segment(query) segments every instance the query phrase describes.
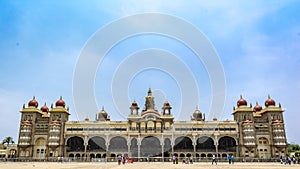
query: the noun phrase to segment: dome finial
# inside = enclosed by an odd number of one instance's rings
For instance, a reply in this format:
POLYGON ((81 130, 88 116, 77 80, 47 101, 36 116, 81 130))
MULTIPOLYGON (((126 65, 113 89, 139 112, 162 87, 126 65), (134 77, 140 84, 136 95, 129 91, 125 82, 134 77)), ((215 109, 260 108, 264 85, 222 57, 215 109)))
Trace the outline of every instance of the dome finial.
POLYGON ((102 106, 102 111, 104 111, 104 106, 102 106))
POLYGON ((33 96, 33 100, 35 100, 35 96, 33 96))
POLYGON ((240 94, 240 99, 243 99, 242 94, 240 94))
POLYGON ((60 96, 60 100, 62 100, 62 96, 60 96))
POLYGON ((46 102, 45 101, 44 106, 46 106, 46 102))
POLYGON ((256 105, 257 107, 258 103, 256 100, 256 105))
POLYGON ((271 99, 270 94, 268 94, 268 99, 271 99))

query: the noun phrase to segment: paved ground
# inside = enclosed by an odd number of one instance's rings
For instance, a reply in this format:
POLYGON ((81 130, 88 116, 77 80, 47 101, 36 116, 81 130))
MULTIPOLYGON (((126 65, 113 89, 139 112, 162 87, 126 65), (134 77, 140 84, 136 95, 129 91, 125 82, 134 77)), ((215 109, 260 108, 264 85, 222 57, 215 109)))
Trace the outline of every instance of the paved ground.
POLYGON ((300 169, 300 165, 296 164, 297 165, 284 165, 277 163, 235 163, 234 165, 230 165, 226 163, 221 163, 217 165, 212 165, 209 163, 196 163, 187 165, 185 164, 179 164, 175 165, 170 163, 137 163, 121 165, 120 166, 115 163, 65 163, 33 162, 15 162, 17 163, 11 162, 0 162, 0 169, 179 169, 183 168, 192 169, 200 168, 219 169, 273 169, 294 168, 298 168, 300 169))

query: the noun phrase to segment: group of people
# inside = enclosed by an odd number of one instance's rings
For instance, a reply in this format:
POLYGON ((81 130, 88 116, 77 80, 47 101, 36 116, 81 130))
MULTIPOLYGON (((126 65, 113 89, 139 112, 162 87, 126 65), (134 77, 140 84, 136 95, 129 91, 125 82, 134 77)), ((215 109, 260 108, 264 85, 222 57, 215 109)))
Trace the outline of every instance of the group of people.
POLYGON ((123 165, 128 161, 126 157, 119 154, 117 157, 118 161, 118 165, 121 165, 122 162, 123 165))
MULTIPOLYGON (((193 157, 185 157, 182 161, 183 164, 193 164, 193 157)), ((172 159, 173 164, 178 164, 178 157, 174 155, 173 154, 172 159)))
POLYGON ((287 154, 285 158, 285 161, 283 161, 283 157, 281 155, 280 157, 280 161, 282 165, 284 162, 285 166, 287 164, 291 165, 292 161, 294 165, 295 163, 296 165, 296 159, 294 155, 293 154, 292 158, 287 154))
MULTIPOLYGON (((232 155, 228 155, 227 157, 229 164, 234 164, 235 160, 234 156, 232 155)), ((217 166, 217 159, 215 155, 213 155, 212 158, 212 165, 215 163, 217 166)))

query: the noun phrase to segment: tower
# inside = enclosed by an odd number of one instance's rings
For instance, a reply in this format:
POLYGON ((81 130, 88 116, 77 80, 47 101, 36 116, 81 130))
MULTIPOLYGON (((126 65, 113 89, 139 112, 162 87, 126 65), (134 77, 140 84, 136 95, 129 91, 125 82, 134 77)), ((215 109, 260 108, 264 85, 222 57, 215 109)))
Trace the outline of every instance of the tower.
POLYGON ((47 156, 50 157, 59 157, 64 156, 65 143, 64 134, 65 123, 68 121, 69 117, 69 108, 65 108, 66 103, 65 105, 64 99, 63 101, 61 96, 60 99, 56 101, 55 107, 54 108, 52 104, 51 106, 50 115, 49 125, 48 142, 47 156))
POLYGON ((171 114, 171 110, 172 108, 167 100, 166 102, 165 100, 164 106, 163 104, 162 111, 163 111, 162 114, 165 115, 170 115, 171 114))
POLYGON ((139 111, 138 113, 139 108, 137 102, 134 100, 131 105, 130 109, 131 115, 138 115, 139 111))

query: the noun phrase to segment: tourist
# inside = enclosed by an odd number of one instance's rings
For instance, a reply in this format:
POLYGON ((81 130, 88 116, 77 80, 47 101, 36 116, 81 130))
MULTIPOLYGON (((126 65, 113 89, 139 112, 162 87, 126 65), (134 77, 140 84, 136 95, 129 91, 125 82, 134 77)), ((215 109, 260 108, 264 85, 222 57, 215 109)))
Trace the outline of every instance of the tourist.
POLYGON ((189 164, 189 157, 185 157, 185 164, 189 164))
POLYGON ((190 164, 193 164, 193 156, 191 156, 190 159, 190 164))
POLYGON ((231 164, 232 160, 232 159, 231 155, 228 155, 228 158, 227 156, 229 164, 231 164))
POLYGON ((126 161, 126 157, 124 156, 123 155, 122 160, 123 165, 125 165, 126 161))
POLYGON ((283 164, 283 158, 281 154, 280 159, 280 163, 283 164))
POLYGON ((173 164, 175 164, 176 160, 176 156, 174 154, 172 157, 173 164))
POLYGON ((118 160, 118 165, 120 165, 121 164, 122 156, 119 154, 117 158, 118 160))
POLYGON ((178 164, 178 157, 176 155, 175 161, 176 159, 176 164, 178 164))
POLYGON ((232 154, 231 159, 233 165, 235 161, 235 159, 233 155, 232 154))
POLYGON ((296 159, 294 155, 293 154, 292 159, 293 164, 296 164, 296 159))
POLYGON ((217 160, 214 154, 212 157, 212 166, 214 162, 217 166, 217 160))
POLYGON ((288 164, 292 165, 291 164, 291 159, 288 154, 286 156, 285 165, 288 164))

